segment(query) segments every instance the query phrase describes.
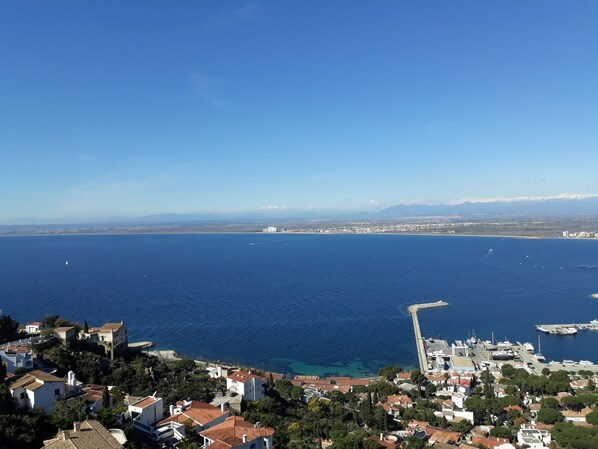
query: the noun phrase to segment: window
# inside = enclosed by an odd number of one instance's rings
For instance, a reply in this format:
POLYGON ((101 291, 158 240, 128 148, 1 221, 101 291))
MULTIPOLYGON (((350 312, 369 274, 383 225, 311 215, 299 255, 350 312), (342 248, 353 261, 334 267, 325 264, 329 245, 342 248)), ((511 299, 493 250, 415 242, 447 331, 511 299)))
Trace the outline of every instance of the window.
POLYGON ((24 399, 25 398, 25 394, 26 393, 22 392, 20 394, 20 399, 24 399))
POLYGON ((59 390, 58 388, 54 390, 54 392, 55 396, 59 396, 60 394, 60 388, 59 390))

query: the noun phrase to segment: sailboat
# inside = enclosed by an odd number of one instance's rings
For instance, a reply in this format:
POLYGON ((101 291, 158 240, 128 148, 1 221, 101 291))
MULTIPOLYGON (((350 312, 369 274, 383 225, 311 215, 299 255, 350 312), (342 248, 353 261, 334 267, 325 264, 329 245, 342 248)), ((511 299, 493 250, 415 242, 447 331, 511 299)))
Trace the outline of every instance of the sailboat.
POLYGON ((545 361, 545 357, 543 356, 541 352, 541 348, 540 335, 538 335, 538 351, 534 356, 537 360, 541 362, 545 361))

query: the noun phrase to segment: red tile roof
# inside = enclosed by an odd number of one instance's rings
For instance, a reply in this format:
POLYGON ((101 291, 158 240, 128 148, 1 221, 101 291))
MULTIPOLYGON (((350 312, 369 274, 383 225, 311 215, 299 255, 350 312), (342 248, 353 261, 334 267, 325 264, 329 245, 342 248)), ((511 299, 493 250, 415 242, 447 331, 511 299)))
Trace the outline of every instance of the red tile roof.
POLYGON ((182 413, 173 415, 159 422, 158 425, 168 422, 174 421, 182 424, 190 419, 197 425, 204 426, 217 419, 225 415, 229 412, 223 411, 218 407, 212 406, 212 405, 197 401, 191 401, 190 406, 182 411, 182 413))
POLYGON ((227 376, 230 379, 237 382, 246 382, 252 379, 264 379, 260 376, 258 376, 246 371, 239 370, 232 373, 227 376))
POLYGON ((255 427, 252 423, 245 421, 241 416, 233 416, 228 418, 222 423, 201 432, 200 435, 215 442, 209 446, 212 448, 233 448, 243 444, 243 435, 247 435, 247 443, 256 439, 271 436, 275 433, 274 429, 267 427, 255 427))
POLYGON ((487 437, 482 437, 474 435, 472 438, 472 444, 477 445, 479 444, 485 446, 489 449, 494 449, 502 444, 509 443, 509 440, 506 438, 500 438, 491 436, 487 437))
POLYGON ((132 406, 142 408, 146 407, 156 402, 157 400, 156 398, 152 396, 148 396, 148 397, 142 399, 130 405, 132 406))

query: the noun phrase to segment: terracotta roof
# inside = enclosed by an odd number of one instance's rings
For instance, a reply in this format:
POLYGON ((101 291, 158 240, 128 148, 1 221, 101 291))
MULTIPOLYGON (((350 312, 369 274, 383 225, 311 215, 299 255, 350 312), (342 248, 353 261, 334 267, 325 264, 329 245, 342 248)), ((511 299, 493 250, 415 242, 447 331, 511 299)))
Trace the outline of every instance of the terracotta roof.
POLYGON ((54 439, 44 441, 43 448, 60 449, 121 449, 122 445, 114 438, 114 436, 96 420, 88 420, 80 423, 80 430, 76 432, 73 430, 65 430, 58 433, 54 439))
POLYGON ((241 382, 246 382, 252 379, 264 379, 261 377, 245 371, 240 370, 234 372, 227 376, 230 379, 234 381, 241 382))
POLYGON ((444 443, 458 442, 461 436, 460 432, 455 432, 445 429, 431 426, 427 426, 425 429, 426 435, 432 439, 437 442, 444 443))
POLYGON ((106 323, 100 327, 99 330, 103 332, 116 332, 121 329, 124 325, 123 323, 106 323))
POLYGON ((511 405, 503 408, 504 411, 517 410, 515 411, 523 412, 523 410, 520 406, 516 405, 511 405))
POLYGON ((143 408, 148 406, 158 401, 156 400, 159 400, 152 396, 148 396, 132 404, 129 406, 143 408))
POLYGON ((578 412, 571 410, 565 410, 560 413, 562 413, 564 417, 584 417, 591 412, 592 412, 592 409, 587 407, 578 412))
POLYGON ((218 407, 212 406, 212 405, 197 401, 192 401, 190 406, 181 413, 173 415, 159 422, 158 425, 169 422, 177 422, 182 424, 190 419, 197 425, 205 426, 207 424, 225 415, 229 412, 223 411, 218 407))
POLYGON ((485 437, 475 436, 475 434, 472 438, 472 445, 476 445, 480 444, 487 447, 489 449, 495 449, 496 446, 500 446, 502 444, 509 443, 509 440, 506 438, 500 438, 491 436, 485 437))
POLYGON ((267 427, 255 427, 252 423, 245 421, 241 416, 233 416, 228 418, 223 422, 209 429, 200 432, 200 435, 213 441, 210 447, 215 449, 220 448, 232 448, 243 444, 243 435, 246 435, 248 443, 258 438, 268 437, 274 435, 274 429, 267 427))
POLYGON ((330 377, 326 380, 334 381, 335 385, 342 386, 347 386, 368 385, 372 382, 370 378, 362 378, 340 377, 330 377))
POLYGON ((408 404, 412 404, 413 402, 411 398, 409 396, 405 395, 388 395, 386 403, 391 404, 401 404, 399 405, 408 404))

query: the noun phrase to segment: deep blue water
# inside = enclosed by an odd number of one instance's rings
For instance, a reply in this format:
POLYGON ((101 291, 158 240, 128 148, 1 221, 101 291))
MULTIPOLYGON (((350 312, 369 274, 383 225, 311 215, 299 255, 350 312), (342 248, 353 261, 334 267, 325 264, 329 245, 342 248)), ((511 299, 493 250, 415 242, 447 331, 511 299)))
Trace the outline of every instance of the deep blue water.
MULTIPOLYGON (((479 338, 490 339, 491 331, 499 338, 537 343, 535 323, 587 322, 598 317, 598 300, 589 296, 598 292, 598 268, 582 268, 578 266, 598 267, 598 241, 513 239, 509 238, 376 235, 145 235, 0 237, 0 308, 22 323, 55 314, 92 325, 123 319, 128 326, 131 340, 153 340, 159 348, 175 349, 183 355, 246 364, 285 373, 323 374, 327 373, 354 374, 373 372, 386 364, 417 365, 412 323, 405 310, 409 304, 444 299, 451 306, 419 313, 423 334, 463 340, 473 328, 479 338)), ((542 350, 548 359, 586 359, 598 361, 598 332, 585 331, 571 337, 542 336, 542 350)))

